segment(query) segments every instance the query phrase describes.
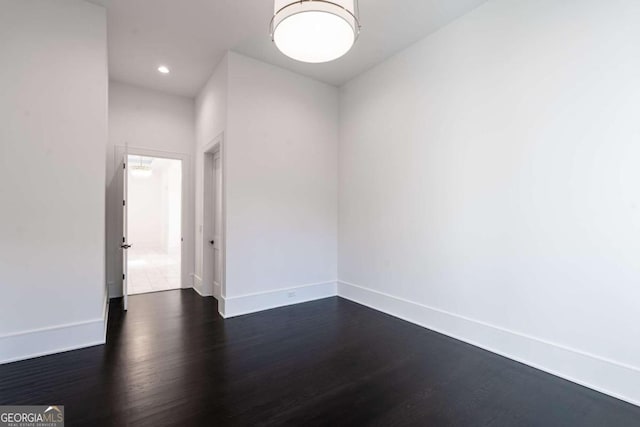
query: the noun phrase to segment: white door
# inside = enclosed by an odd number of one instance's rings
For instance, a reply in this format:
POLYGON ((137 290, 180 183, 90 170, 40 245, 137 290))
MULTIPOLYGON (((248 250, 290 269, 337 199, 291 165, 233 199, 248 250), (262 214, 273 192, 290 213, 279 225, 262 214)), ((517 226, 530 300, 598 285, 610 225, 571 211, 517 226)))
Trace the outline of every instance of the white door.
POLYGON ((123 227, 122 242, 121 246, 122 252, 123 280, 123 287, 124 309, 128 310, 128 253, 127 249, 131 247, 128 243, 128 222, 127 205, 128 183, 127 157, 126 153, 123 157, 122 169, 123 191, 123 227))
POLYGON ((214 154, 213 163, 214 194, 213 201, 214 206, 213 209, 214 213, 213 218, 213 239, 214 243, 213 248, 213 263, 214 267, 213 272, 214 294, 217 298, 221 296, 222 270, 222 250, 221 252, 222 238, 222 174, 220 154, 219 151, 214 154))

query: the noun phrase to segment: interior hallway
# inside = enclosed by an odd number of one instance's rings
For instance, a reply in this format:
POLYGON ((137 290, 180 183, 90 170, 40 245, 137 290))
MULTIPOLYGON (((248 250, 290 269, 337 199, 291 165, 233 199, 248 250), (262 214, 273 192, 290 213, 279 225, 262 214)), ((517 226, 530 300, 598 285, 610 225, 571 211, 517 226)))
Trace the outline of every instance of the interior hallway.
POLYGON ((336 426, 449 425, 472 426, 633 426, 640 417, 640 408, 415 325, 336 297, 224 320, 218 314, 215 298, 200 298, 192 289, 132 296, 128 312, 123 312, 116 300, 110 304, 107 345, 0 365, 0 405, 34 404, 48 402, 65 405, 67 425, 98 426, 152 425, 173 426, 329 425, 336 426))

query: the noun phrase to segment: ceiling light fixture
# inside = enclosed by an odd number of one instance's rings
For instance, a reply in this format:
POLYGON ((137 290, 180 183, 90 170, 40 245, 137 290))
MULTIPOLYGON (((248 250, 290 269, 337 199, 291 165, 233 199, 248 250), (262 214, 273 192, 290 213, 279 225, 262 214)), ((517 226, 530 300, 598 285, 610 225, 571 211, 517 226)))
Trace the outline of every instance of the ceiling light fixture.
POLYGON ((135 165, 131 167, 131 175, 135 177, 146 178, 152 176, 153 171, 151 167, 147 165, 135 165))
POLYGON ((169 74, 170 72, 169 68, 163 65, 162 65, 158 67, 158 71, 163 74, 169 74))
POLYGON ((298 61, 310 63, 320 63, 327 62, 340 58, 350 50, 358 37, 360 29, 358 5, 357 0, 274 0, 274 13, 270 27, 272 40, 280 51, 287 56, 298 61))
MULTIPOLYGON (((133 177, 146 178, 152 176, 153 170, 151 165, 152 159, 140 157, 138 159, 138 164, 133 163, 130 167, 131 174, 133 177)), ((135 158, 130 157, 130 163, 135 162, 135 158)))

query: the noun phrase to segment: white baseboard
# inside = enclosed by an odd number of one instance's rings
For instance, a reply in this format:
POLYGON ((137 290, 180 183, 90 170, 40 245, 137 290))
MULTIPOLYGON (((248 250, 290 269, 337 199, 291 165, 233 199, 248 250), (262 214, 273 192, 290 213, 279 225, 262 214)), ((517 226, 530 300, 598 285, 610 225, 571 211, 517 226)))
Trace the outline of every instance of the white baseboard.
POLYGON ((103 342, 106 343, 107 331, 108 324, 109 304, 110 300, 109 293, 108 285, 107 287, 106 285, 105 290, 103 308, 103 319, 104 325, 103 342))
POLYGON ((106 313, 105 317, 92 320, 21 332, 0 337, 0 364, 12 362, 81 348, 104 344, 106 330, 105 326, 106 318, 106 313))
POLYGON ((199 287, 196 287, 194 283, 193 289, 198 295, 202 297, 206 297, 207 296, 203 295, 199 289, 199 287))
POLYGON ((108 324, 109 291, 106 285, 104 290, 102 318, 97 319, 19 332, 0 336, 0 364, 8 363, 48 355, 93 346, 105 344, 108 324))
POLYGON ((640 406, 640 368, 627 365, 503 328, 465 317, 342 281, 338 281, 338 295, 358 303, 473 345, 581 385, 636 405, 640 406))
MULTIPOLYGON (((462 341, 630 403, 640 406, 640 368, 628 365, 476 320, 343 281, 330 281, 295 287, 220 299, 219 310, 223 318, 228 318, 294 304, 335 296, 339 296, 462 341)), ((108 301, 112 296, 110 286, 105 298, 103 318, 16 333, 0 337, 0 364, 102 344, 106 343, 106 330, 108 314, 108 301)), ((199 293, 198 281, 199 277, 194 274, 194 290, 199 293)))
POLYGON ((213 296, 213 292, 208 292, 204 285, 201 277, 195 274, 191 274, 193 278, 193 288, 200 296, 204 297, 208 297, 213 296))
POLYGON ((333 296, 336 296, 337 289, 335 281, 330 281, 319 283, 311 284, 259 293, 245 295, 233 297, 221 297, 219 304, 219 309, 220 313, 224 318, 228 318, 261 311, 278 307, 301 303, 333 296))

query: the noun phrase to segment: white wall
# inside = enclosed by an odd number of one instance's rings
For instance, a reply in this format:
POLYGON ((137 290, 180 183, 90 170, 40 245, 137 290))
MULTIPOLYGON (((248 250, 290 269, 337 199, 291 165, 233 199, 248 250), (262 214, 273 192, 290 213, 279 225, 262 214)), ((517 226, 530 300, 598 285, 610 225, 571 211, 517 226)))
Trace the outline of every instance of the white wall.
MULTIPOLYGON (((225 131, 223 157, 226 198, 226 282, 220 309, 225 316, 229 316, 334 294, 337 269, 337 174, 338 92, 336 88, 230 51, 196 101, 199 150, 221 132, 225 131)), ((197 177, 201 180, 201 157, 199 157, 197 177)), ((196 209, 199 216, 202 209, 201 200, 196 209)))
MULTIPOLYGON (((179 254, 182 246, 181 240, 182 234, 182 168, 181 162, 171 159, 162 159, 163 180, 166 216, 166 222, 167 226, 165 243, 168 254, 179 254)), ((193 272, 193 260, 188 267, 189 272, 193 272)), ((191 228, 187 231, 191 232, 191 228)))
MULTIPOLYGON (((131 250, 155 251, 165 253, 173 252, 179 255, 181 232, 181 196, 181 181, 180 160, 156 158, 151 162, 152 175, 147 177, 134 176, 129 168, 128 193, 128 242, 134 246, 131 250)), ((129 163, 132 167, 135 163, 135 159, 129 163)))
POLYGON ((116 147, 127 144, 131 147, 146 149, 155 152, 176 153, 188 156, 184 165, 189 176, 187 188, 183 196, 187 198, 185 217, 185 230, 184 239, 185 257, 182 268, 182 285, 187 288, 192 284, 190 276, 194 270, 193 199, 193 169, 192 164, 194 156, 194 104, 192 99, 158 92, 112 81, 109 90, 109 142, 107 150, 107 281, 110 287, 110 296, 120 296, 122 291, 121 239, 122 219, 121 171, 117 168, 116 147))
POLYGON ((227 296, 231 297, 276 289, 336 280, 337 271, 337 151, 338 129, 338 92, 336 88, 259 61, 231 52, 229 56, 229 103, 226 153, 227 201, 227 296))
POLYGON ((227 127, 227 110, 228 74, 228 58, 226 54, 213 72, 210 78, 195 99, 195 131, 196 135, 195 152, 195 230, 195 263, 194 286, 198 291, 202 293, 203 263, 203 205, 204 151, 214 139, 225 132, 227 127))
POLYGON ((166 240, 167 216, 165 211, 166 203, 164 199, 163 183, 164 179, 163 175, 154 168, 153 174, 148 177, 135 177, 129 171, 128 190, 128 242, 134 244, 134 249, 161 250, 166 246, 166 240))
POLYGON ((340 294, 637 403, 640 399, 640 312, 636 306, 640 298, 640 186, 640 143, 640 98, 638 40, 640 36, 640 2, 626 0, 518 1, 494 0, 345 85, 341 92, 339 262, 340 294))
POLYGON ((0 363, 104 342, 105 311, 104 252, 104 219, 105 151, 107 133, 107 87, 106 16, 104 9, 80 0, 54 1, 3 0, 0 4, 0 94, 0 196, 2 200, 0 217, 0 363))

